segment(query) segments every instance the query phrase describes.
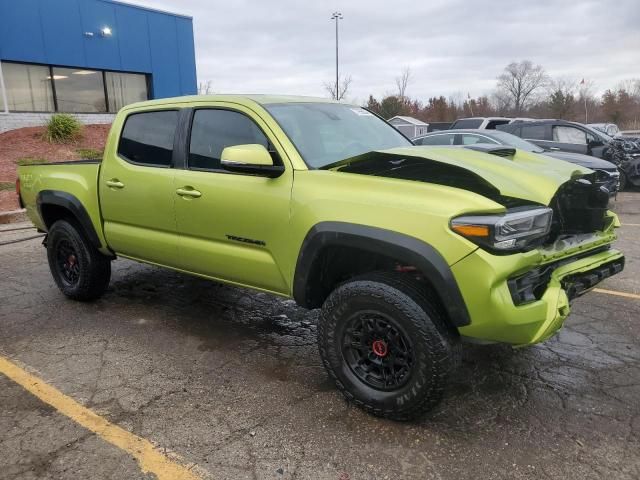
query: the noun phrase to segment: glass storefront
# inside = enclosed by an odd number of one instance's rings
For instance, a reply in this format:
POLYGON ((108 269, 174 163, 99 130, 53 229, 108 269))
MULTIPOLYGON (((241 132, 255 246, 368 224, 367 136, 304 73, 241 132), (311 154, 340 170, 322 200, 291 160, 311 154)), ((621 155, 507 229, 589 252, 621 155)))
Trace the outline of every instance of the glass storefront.
MULTIPOLYGON (((2 71, 5 84, 8 110, 22 112, 54 112, 87 113, 115 112, 127 104, 148 99, 149 97, 147 75, 75 68, 7 62, 2 62, 2 71)), ((4 107, 0 91, 0 112, 4 107)))

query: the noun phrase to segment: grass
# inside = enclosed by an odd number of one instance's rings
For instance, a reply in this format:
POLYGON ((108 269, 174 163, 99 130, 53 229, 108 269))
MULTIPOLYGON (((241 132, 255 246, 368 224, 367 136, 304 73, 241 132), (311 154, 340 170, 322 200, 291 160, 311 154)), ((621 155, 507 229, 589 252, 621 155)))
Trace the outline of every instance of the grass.
POLYGON ((30 165, 37 164, 45 163, 48 161, 44 158, 40 157, 23 157, 19 159, 15 161, 15 163, 20 166, 30 165))
POLYGON ((82 135, 83 126, 76 118, 71 115, 65 114, 53 114, 47 123, 44 136, 47 141, 51 143, 71 143, 77 141, 82 135))
POLYGON ((15 183, 13 182, 7 182, 4 181, 0 182, 0 191, 4 191, 15 190, 15 183))
POLYGON ((99 150, 88 148, 80 148, 76 150, 77 154, 83 159, 94 160, 102 160, 103 152, 99 150))

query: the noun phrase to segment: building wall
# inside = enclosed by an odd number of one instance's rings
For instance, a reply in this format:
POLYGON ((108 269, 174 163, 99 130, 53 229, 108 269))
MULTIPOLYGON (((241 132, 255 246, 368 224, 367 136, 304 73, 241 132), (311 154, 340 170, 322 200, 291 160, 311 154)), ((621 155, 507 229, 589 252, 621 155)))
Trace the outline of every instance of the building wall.
POLYGON ((151 74, 153 79, 151 97, 158 98, 191 94, 196 94, 197 86, 192 21, 190 17, 169 14, 107 0, 0 0, 0 60, 145 73, 151 74), (112 35, 107 37, 101 35, 101 29, 106 26, 112 28, 112 35))
MULTIPOLYGON (((0 114, 0 133, 15 129, 26 127, 42 126, 48 121, 53 113, 10 113, 6 114, 0 114)), ((111 113, 98 114, 94 113, 88 114, 81 114, 77 113, 72 115, 84 124, 110 124, 114 121, 115 114, 111 113)))

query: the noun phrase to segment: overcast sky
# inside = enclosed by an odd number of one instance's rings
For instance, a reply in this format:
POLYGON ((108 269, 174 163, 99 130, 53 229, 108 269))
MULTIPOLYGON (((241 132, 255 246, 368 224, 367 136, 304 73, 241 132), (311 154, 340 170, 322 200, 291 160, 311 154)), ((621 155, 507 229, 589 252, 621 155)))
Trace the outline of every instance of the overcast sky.
POLYGON ((378 96, 395 90, 394 80, 407 65, 411 68, 412 77, 407 94, 423 100, 433 95, 480 95, 490 92, 500 71, 511 61, 529 59, 544 66, 551 76, 593 82, 595 91, 600 92, 626 79, 640 76, 640 0, 528 0, 497 0, 491 1, 439 0, 407 1, 357 0, 329 2, 306 0, 179 0, 129 0, 135 3, 193 16, 198 81, 211 80, 215 93, 279 93, 324 96, 323 82, 331 82, 335 75, 335 33, 331 13, 338 9, 345 17, 340 22, 340 70, 354 79, 348 97, 361 103, 371 94, 378 96))

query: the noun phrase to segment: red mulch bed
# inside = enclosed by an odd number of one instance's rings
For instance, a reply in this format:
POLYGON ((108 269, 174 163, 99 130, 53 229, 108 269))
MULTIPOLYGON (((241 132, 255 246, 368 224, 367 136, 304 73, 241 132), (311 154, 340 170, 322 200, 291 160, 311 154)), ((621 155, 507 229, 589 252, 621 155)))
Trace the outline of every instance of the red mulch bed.
MULTIPOLYGON (((83 130, 82 138, 73 144, 52 144, 43 139, 44 127, 31 127, 14 130, 0 134, 0 182, 15 182, 17 166, 19 160, 26 157, 41 158, 48 162, 57 161, 77 160, 81 159, 76 150, 81 148, 98 150, 103 151, 110 125, 86 125, 83 130)), ((13 191, 0 191, 0 211, 14 210, 18 208, 17 197, 13 191)))

